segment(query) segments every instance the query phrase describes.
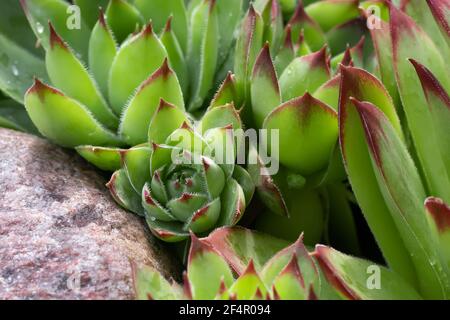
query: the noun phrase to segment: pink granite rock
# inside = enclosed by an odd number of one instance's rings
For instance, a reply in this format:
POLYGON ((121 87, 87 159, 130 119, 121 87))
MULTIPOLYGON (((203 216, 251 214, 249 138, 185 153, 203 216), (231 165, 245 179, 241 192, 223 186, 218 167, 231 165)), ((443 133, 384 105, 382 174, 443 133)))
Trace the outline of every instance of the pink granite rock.
POLYGON ((141 219, 117 207, 104 186, 106 180, 72 151, 64 150, 41 139, 25 134, 0 128, 0 299, 133 299, 134 295, 132 287, 130 261, 152 265, 168 277, 177 277, 180 266, 150 234, 141 219))

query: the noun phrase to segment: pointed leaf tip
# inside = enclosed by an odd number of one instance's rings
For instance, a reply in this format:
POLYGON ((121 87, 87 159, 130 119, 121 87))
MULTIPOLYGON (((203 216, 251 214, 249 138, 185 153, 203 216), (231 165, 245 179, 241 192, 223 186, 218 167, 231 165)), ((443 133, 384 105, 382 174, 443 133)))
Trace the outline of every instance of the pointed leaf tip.
POLYGON ((164 32, 167 33, 172 31, 172 27, 173 15, 170 15, 168 19, 164 28, 164 32))
POLYGON ((428 93, 432 92, 441 99, 450 111, 450 98, 445 89, 443 88, 438 80, 429 69, 417 61, 413 59, 409 59, 416 71, 421 83, 425 94, 428 100, 430 98, 428 93))
POLYGON ((212 252, 216 254, 218 254, 217 253, 210 244, 200 239, 190 230, 191 245, 189 253, 189 257, 188 259, 189 263, 192 263, 192 261, 197 255, 202 254, 206 252, 212 252))
POLYGON ((67 49, 67 46, 59 35, 54 28, 53 24, 49 21, 48 22, 50 33, 49 40, 50 38, 50 47, 53 48, 54 48, 55 45, 59 45, 62 48, 67 49))
POLYGON ((350 289, 340 278, 335 270, 332 262, 331 262, 329 257, 331 249, 323 245, 316 245, 315 251, 312 254, 317 260, 326 277, 332 286, 334 287, 340 292, 347 298, 351 300, 359 300, 359 298, 354 291, 350 289))
POLYGON ((438 229, 438 231, 442 233, 449 229, 450 229, 450 207, 441 199, 434 197, 426 198, 425 205, 426 208, 434 220, 438 229))

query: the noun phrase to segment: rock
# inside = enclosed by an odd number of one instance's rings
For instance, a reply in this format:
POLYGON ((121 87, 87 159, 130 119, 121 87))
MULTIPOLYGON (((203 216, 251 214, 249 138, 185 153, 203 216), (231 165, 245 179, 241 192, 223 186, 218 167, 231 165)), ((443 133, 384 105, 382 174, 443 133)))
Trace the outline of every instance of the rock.
POLYGON ((72 150, 65 150, 33 136, 0 128, 0 299, 134 299, 134 294, 132 286, 130 261, 152 265, 166 276, 178 278, 180 266, 149 233, 142 219, 117 207, 105 186, 106 180, 72 150))

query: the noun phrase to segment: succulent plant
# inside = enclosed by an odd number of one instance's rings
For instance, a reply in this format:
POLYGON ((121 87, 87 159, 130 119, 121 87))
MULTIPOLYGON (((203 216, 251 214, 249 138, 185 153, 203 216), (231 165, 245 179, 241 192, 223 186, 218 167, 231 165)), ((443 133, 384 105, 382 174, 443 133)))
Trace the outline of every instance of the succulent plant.
POLYGON ((135 282, 138 299, 450 299, 450 74, 444 58, 450 57, 449 0, 257 0, 252 3, 246 0, 73 0, 81 10, 79 28, 69 28, 70 3, 62 0, 21 0, 26 19, 16 1, 6 0, 0 21, 0 126, 38 133, 63 146, 75 148, 84 158, 101 169, 114 172, 108 186, 118 204, 145 218, 152 232, 163 241, 178 242, 192 238, 184 289, 171 283, 150 267, 135 268, 135 282), (357 256, 361 251, 355 218, 360 209, 388 266, 382 266, 318 244, 314 249, 303 246, 324 243, 357 256), (260 232, 239 228, 214 228, 238 224, 256 189, 257 196, 252 204, 256 209, 244 223, 260 232), (246 149, 241 129, 265 129, 267 134, 246 149), (368 289, 368 270, 374 269, 380 276, 381 288, 368 289), (15 20, 20 31, 29 23, 38 39, 37 47, 30 32, 18 32, 4 21, 15 20), (246 167, 235 157, 245 149, 246 167), (269 170, 273 162, 280 165, 276 175, 269 170), (305 236, 291 245, 302 231, 305 236))
POLYGON ((157 271, 150 267, 133 265, 134 283, 137 300, 205 300, 311 300, 328 299, 336 300, 345 299, 416 300, 421 298, 414 288, 398 275, 384 267, 375 265, 368 261, 347 255, 328 247, 319 244, 311 254, 303 244, 302 236, 292 245, 286 245, 278 239, 244 229, 234 228, 223 228, 216 231, 207 238, 201 239, 192 236, 191 246, 188 261, 187 271, 184 275, 184 287, 173 281, 168 281, 157 271), (367 271, 371 267, 376 267, 382 280, 383 285, 375 290, 368 288, 367 271), (242 243, 247 244, 248 252, 242 253, 242 243), (236 280, 234 274, 238 275, 236 280))
POLYGON ((346 178, 338 144, 338 102, 340 78, 339 64, 365 67, 364 45, 365 21, 360 15, 357 1, 321 1, 305 6, 299 1, 291 17, 287 19, 275 14, 277 1, 255 2, 244 18, 236 47, 234 68, 238 89, 244 105, 243 118, 247 127, 267 130, 263 143, 273 160, 281 164, 277 175, 261 175, 270 164, 257 153, 265 150, 250 149, 248 169, 257 187, 259 198, 270 210, 256 217, 256 228, 286 239, 295 240, 301 231, 305 231, 305 242, 312 245, 325 237, 327 220, 332 219, 331 207, 338 207, 336 220, 346 220, 344 229, 350 240, 348 249, 358 253, 356 231, 345 186, 341 183, 346 178), (337 11, 331 20, 323 12, 337 11), (266 23, 269 12, 272 16, 270 25, 266 23), (351 37, 339 36, 351 32, 351 37), (270 133, 279 134, 274 139, 270 133), (334 202, 327 205, 327 201, 334 202))
POLYGON ((173 105, 162 100, 149 126, 150 142, 120 152, 122 168, 114 173, 108 185, 113 196, 119 204, 133 212, 144 215, 151 230, 158 238, 168 242, 178 242, 187 239, 190 231, 200 234, 204 234, 218 226, 235 225, 241 218, 254 192, 253 182, 245 169, 235 164, 237 148, 235 134, 236 130, 241 128, 240 117, 232 104, 213 107, 198 121, 193 125, 187 115, 173 105))
POLYGON ((110 147, 133 146, 146 141, 149 122, 158 105, 161 98, 184 110, 185 106, 191 113, 202 108, 216 89, 215 84, 222 81, 228 71, 228 61, 232 61, 232 46, 234 39, 234 32, 241 16, 243 0, 222 1, 206 0, 189 2, 188 9, 183 0, 163 1, 127 1, 123 0, 99 1, 75 1, 81 10, 81 19, 79 29, 70 29, 66 11, 70 9, 69 4, 61 0, 48 1, 34 0, 21 0, 23 9, 34 31, 45 50, 45 63, 47 74, 53 86, 45 84, 48 80, 36 78, 35 83, 27 92, 24 101, 29 115, 40 132, 49 139, 63 146, 70 147, 89 145, 110 147), (103 5, 105 11, 100 10, 99 18, 94 20, 91 14, 103 5), (172 83, 166 86, 165 81, 172 83))

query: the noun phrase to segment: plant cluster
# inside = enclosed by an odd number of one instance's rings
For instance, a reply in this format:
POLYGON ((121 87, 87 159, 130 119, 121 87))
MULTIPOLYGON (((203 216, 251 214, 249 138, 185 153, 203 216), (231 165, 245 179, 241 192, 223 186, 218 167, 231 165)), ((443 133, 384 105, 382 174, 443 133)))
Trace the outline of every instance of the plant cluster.
POLYGON ((152 268, 134 266, 137 298, 172 299, 450 299, 450 75, 446 59, 450 54, 450 0, 254 0, 73 0, 81 14, 78 28, 69 28, 67 18, 71 5, 63 0, 20 0, 24 15, 15 3, 1 14, 16 18, 21 26, 28 22, 38 39, 38 49, 26 30, 18 36, 0 21, 0 90, 0 125, 38 133, 61 146, 72 148, 97 168, 114 173, 107 185, 118 204, 145 219, 152 233, 164 242, 190 244, 184 288, 169 282, 152 268), (364 253, 359 216, 363 216, 387 266, 356 258, 364 253), (368 269, 377 271, 381 282, 369 284, 368 269), (256 231, 234 226, 239 223, 256 231))

